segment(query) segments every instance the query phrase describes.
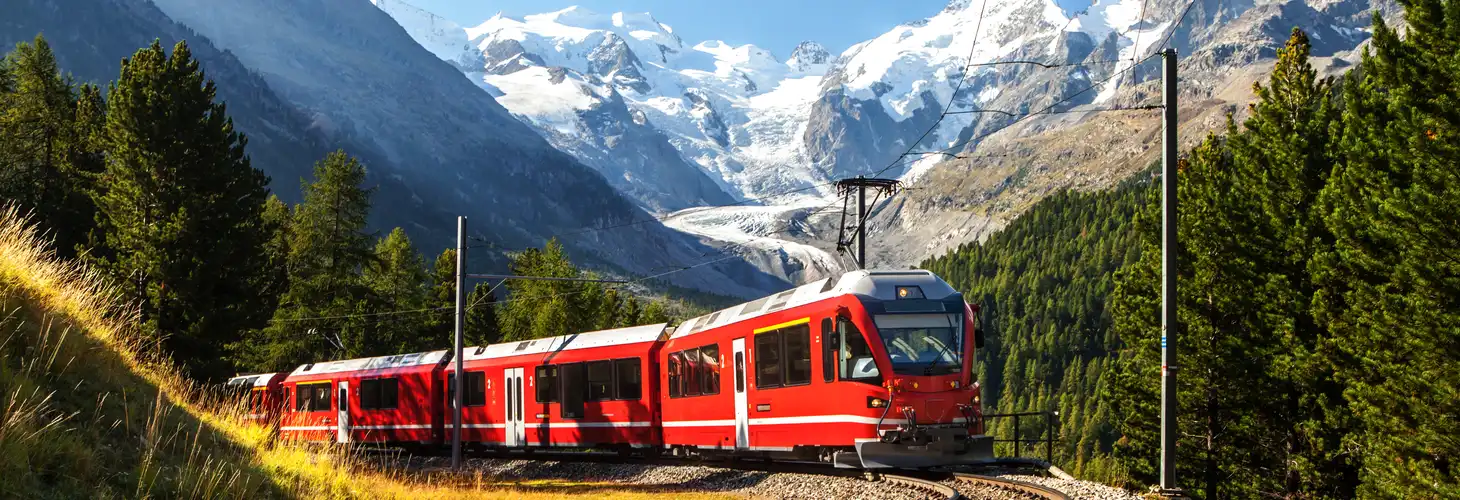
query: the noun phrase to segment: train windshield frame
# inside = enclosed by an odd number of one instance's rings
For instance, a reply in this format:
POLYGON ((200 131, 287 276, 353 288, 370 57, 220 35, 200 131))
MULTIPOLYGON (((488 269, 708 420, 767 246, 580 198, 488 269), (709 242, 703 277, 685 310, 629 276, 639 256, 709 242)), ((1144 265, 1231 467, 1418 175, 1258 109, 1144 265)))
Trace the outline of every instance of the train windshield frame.
POLYGON ((961 371, 963 364, 964 333, 962 313, 894 313, 890 314, 875 314, 873 318, 877 333, 891 364, 894 374, 909 376, 933 376, 955 374, 961 371))

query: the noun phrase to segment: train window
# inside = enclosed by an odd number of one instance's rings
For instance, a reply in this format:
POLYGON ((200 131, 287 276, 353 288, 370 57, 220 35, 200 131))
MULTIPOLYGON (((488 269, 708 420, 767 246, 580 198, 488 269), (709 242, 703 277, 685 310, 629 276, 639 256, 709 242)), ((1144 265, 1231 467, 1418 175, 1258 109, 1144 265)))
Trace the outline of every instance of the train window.
POLYGON ((780 335, 779 330, 756 335, 753 361, 756 373, 755 380, 755 385, 758 389, 778 387, 783 386, 780 335))
POLYGON ((395 409, 398 407, 398 378, 393 378, 361 380, 358 390, 361 410, 395 409))
MULTIPOLYGON (((485 371, 469 371, 465 373, 467 383, 463 389, 462 397, 466 407, 482 406, 486 404, 485 390, 486 380, 485 371)), ((445 395, 446 407, 450 408, 454 407, 455 373, 447 373, 447 386, 445 395)))
POLYGON ((575 419, 584 417, 584 404, 586 371, 583 362, 560 365, 559 371, 562 389, 560 413, 561 418, 571 418, 575 419))
POLYGON ((588 392, 587 401, 603 401, 615 399, 614 393, 613 366, 612 361, 605 360, 603 361, 595 361, 587 363, 587 382, 588 392))
POLYGON ((484 371, 466 372, 466 394, 464 394, 465 405, 469 407, 478 406, 484 406, 486 403, 486 375, 484 371))
POLYGON ((637 358, 615 359, 615 373, 618 399, 629 400, 636 400, 642 398, 640 360, 637 358))
POLYGON ((680 353, 671 353, 668 357, 668 377, 669 393, 671 398, 682 397, 682 391, 680 385, 683 367, 680 353))
POLYGON ((735 375, 736 393, 745 392, 745 375, 744 356, 742 352, 736 352, 734 356, 735 358, 735 375))
POLYGON ((380 379, 360 380, 358 391, 359 405, 362 410, 367 410, 376 409, 379 404, 379 391, 380 379))
POLYGON ((558 379, 558 367, 553 365, 545 365, 536 368, 536 382, 535 380, 537 402, 544 403, 556 402, 559 400, 557 383, 558 379))
POLYGON ((455 374, 448 372, 447 377, 447 383, 445 393, 445 407, 449 409, 451 408, 455 408, 455 393, 456 387, 455 378, 455 374))
POLYGON ((699 348, 698 351, 700 356, 701 376, 699 381, 701 393, 705 395, 719 394, 720 376, 720 368, 718 346, 712 344, 699 348))
POLYGON ((840 340, 839 345, 840 352, 839 361, 839 377, 843 380, 851 380, 879 385, 882 381, 880 375, 869 377, 856 378, 851 375, 857 359, 872 359, 872 353, 868 344, 859 329, 848 319, 839 317, 837 321, 840 340))
POLYGON ((697 396, 701 394, 700 379, 702 371, 702 365, 697 348, 681 351, 685 369, 681 378, 682 388, 682 394, 685 396, 697 396))
POLYGON ((294 411, 299 412, 306 411, 309 399, 311 398, 307 389, 307 386, 300 386, 293 391, 294 399, 294 411))
POLYGON ((837 349, 835 340, 836 336, 833 328, 833 324, 831 318, 824 318, 821 322, 821 329, 819 333, 819 340, 822 347, 822 373, 824 382, 833 382, 835 375, 835 361, 837 349))
POLYGON ((802 324, 782 329, 780 333, 784 343, 783 359, 784 363, 784 385, 788 386, 809 384, 812 378, 810 336, 810 324, 802 324))
POLYGON ((330 411, 331 407, 331 399, 334 399, 334 391, 327 382, 320 385, 312 386, 312 394, 315 398, 310 398, 310 411, 330 411))
POLYGON ((381 379, 380 388, 380 409, 396 409, 398 405, 399 387, 397 378, 381 379))

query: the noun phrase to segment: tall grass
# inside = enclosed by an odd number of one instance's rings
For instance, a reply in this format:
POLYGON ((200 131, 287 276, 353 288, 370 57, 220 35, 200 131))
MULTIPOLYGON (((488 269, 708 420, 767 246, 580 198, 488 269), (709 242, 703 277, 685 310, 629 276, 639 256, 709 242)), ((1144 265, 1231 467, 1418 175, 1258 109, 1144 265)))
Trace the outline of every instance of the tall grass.
POLYGON ((31 498, 113 497, 206 498, 306 497, 311 498, 520 498, 546 492, 550 497, 584 493, 600 496, 643 496, 611 488, 569 489, 498 483, 481 475, 409 472, 341 447, 278 443, 269 429, 247 423, 241 401, 223 399, 182 375, 161 351, 157 340, 143 337, 134 326, 139 313, 102 275, 84 265, 56 258, 41 235, 14 209, 0 210, 0 496, 31 498))

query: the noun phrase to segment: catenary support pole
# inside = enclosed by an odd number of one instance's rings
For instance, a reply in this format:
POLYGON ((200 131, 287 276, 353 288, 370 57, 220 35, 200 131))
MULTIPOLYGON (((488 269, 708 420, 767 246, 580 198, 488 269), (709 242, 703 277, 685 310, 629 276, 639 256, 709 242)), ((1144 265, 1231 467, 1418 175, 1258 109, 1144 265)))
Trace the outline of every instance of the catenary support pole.
POLYGON ((1178 206, 1177 201, 1178 157, 1177 128, 1178 124, 1177 57, 1175 49, 1167 49, 1162 53, 1164 95, 1162 162, 1162 280, 1161 337, 1162 362, 1161 381, 1161 425, 1160 488, 1167 493, 1177 491, 1175 472, 1178 403, 1177 396, 1176 376, 1179 372, 1176 347, 1178 339, 1177 319, 1177 304, 1178 206))
POLYGON ((453 349, 454 373, 453 407, 452 450, 452 468, 460 468, 462 460, 461 444, 463 385, 464 387, 463 342, 465 294, 464 287, 466 256, 466 231, 467 217, 458 216, 458 240, 456 256, 455 281, 456 299, 454 313, 455 320, 453 349))
POLYGON ((859 182, 864 178, 859 175, 858 196, 858 213, 857 252, 857 263, 860 269, 866 269, 866 261, 865 256, 867 225, 868 218, 865 193, 866 189, 866 182, 859 182))

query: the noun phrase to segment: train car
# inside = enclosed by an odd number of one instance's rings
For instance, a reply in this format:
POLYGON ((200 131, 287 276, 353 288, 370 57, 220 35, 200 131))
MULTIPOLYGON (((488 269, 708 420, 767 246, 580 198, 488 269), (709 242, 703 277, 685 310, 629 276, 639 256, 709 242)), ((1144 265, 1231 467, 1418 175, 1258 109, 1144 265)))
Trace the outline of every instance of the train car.
POLYGON ((818 459, 853 468, 912 467, 973 463, 992 459, 992 438, 983 435, 978 386, 971 370, 976 345, 983 341, 974 324, 974 310, 945 282, 927 271, 855 271, 689 320, 676 329, 659 352, 663 440, 666 446, 681 454, 748 454, 818 459))
POLYGON ((450 358, 446 350, 429 352, 305 364, 291 372, 281 384, 288 403, 281 416, 280 435, 283 440, 424 444, 441 443, 444 388, 439 383, 443 369, 450 358))
POLYGON ((246 398, 245 405, 246 410, 245 419, 249 423, 265 426, 271 426, 276 425, 284 403, 283 392, 281 385, 285 375, 278 373, 265 373, 235 376, 225 383, 225 387, 233 391, 240 397, 246 398))
MULTIPOLYGON (((665 323, 498 344, 464 350, 463 442, 496 447, 553 447, 630 449, 659 447, 661 443, 656 417, 658 406, 656 379, 658 346, 668 332, 665 323)), ((449 367, 444 376, 448 401, 455 386, 454 376, 449 367)), ((447 405, 446 428, 449 433, 454 414, 447 405)))

